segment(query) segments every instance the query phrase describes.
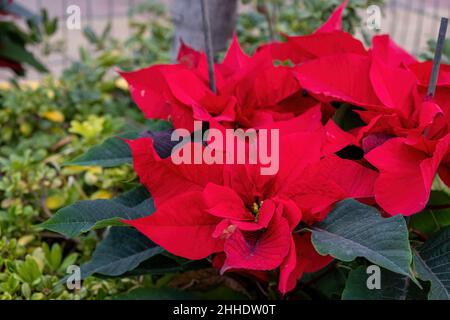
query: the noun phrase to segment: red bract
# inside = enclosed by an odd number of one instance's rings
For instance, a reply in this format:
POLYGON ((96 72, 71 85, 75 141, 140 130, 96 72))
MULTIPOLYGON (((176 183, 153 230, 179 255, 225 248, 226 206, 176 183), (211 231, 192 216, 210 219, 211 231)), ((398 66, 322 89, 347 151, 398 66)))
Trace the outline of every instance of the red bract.
POLYGON ((317 99, 325 101, 343 101, 364 109, 357 112, 368 125, 355 131, 356 136, 365 152, 369 152, 365 157, 369 162, 380 170, 380 176, 376 184, 375 193, 378 204, 389 213, 409 215, 418 212, 426 206, 433 179, 442 162, 446 157, 446 121, 441 120, 446 103, 440 105, 432 101, 425 101, 414 74, 401 66, 411 59, 400 51, 384 38, 383 43, 391 48, 378 48, 376 40, 370 56, 350 54, 336 54, 308 61, 295 68, 301 86, 314 94, 317 99), (403 138, 387 141, 394 137, 403 138), (407 189, 400 187, 409 185, 407 189))
MULTIPOLYGON (((438 81, 438 89, 433 100, 426 99, 425 93, 431 71, 431 63, 418 63, 414 58, 399 47, 387 36, 376 36, 373 40, 373 46, 369 51, 353 49, 363 46, 349 43, 332 52, 325 50, 320 54, 313 55, 297 45, 301 50, 292 53, 293 60, 300 63, 293 69, 301 87, 322 103, 337 101, 348 103, 362 109, 355 111, 367 125, 354 130, 356 141, 366 153, 365 158, 381 172, 375 188, 376 199, 379 205, 390 214, 401 214, 408 215, 418 212, 424 208, 429 196, 432 182, 437 171, 445 181, 449 183, 448 164, 447 139, 450 110, 448 80, 449 76, 448 66, 443 66, 438 81), (408 190, 400 191, 402 185, 409 185, 408 190)), ((329 39, 323 36, 320 40, 320 48, 332 48, 334 42, 328 33, 329 39)), ((299 43, 318 34, 297 38, 299 43)), ((289 39, 285 47, 294 47, 293 41, 289 39)), ((284 51, 284 58, 288 58, 284 51)))
POLYGON ((190 259, 201 259, 218 252, 224 252, 226 257, 221 268, 222 272, 232 269, 269 270, 280 268, 280 291, 285 292, 291 290, 302 273, 320 268, 332 261, 330 257, 322 258, 312 249, 309 238, 305 236, 299 237, 294 233, 300 222, 310 224, 322 220, 335 202, 350 197, 364 200, 373 196, 373 186, 377 173, 349 160, 343 160, 334 155, 323 156, 326 144, 325 133, 320 128, 316 131, 282 135, 280 143, 280 167, 276 176, 261 176, 260 165, 204 165, 186 164, 174 165, 170 158, 160 159, 153 147, 153 141, 149 138, 142 138, 128 142, 132 150, 135 169, 141 181, 153 195, 157 211, 148 217, 126 222, 139 230, 171 253, 190 259))
POLYGON ((342 16, 345 9, 348 3, 348 0, 344 0, 340 6, 336 8, 327 21, 317 30, 316 29, 316 33, 331 32, 337 30, 342 30, 342 16))
MULTIPOLYGON (((258 127, 294 117, 301 112, 290 107, 288 98, 299 91, 299 84, 288 67, 280 66, 274 66, 272 57, 268 51, 257 53, 251 57, 243 53, 235 36, 225 57, 223 62, 215 65, 215 70, 217 86, 217 94, 212 93, 208 85, 207 61, 205 55, 182 45, 178 58, 180 63, 173 65, 158 65, 132 72, 121 74, 129 83, 131 93, 135 101, 148 118, 170 119, 175 127, 192 128, 193 119, 208 121, 214 120, 226 127, 258 127)), ((309 97, 300 98, 294 103, 312 106, 318 102, 309 97)))
MULTIPOLYGON (((391 44, 380 51, 374 43, 372 67, 370 72, 372 86, 385 107, 396 111, 390 115, 383 111, 360 113, 369 125, 358 133, 363 142, 369 138, 375 133, 383 133, 390 136, 383 143, 379 143, 379 147, 366 154, 365 158, 380 170, 380 176, 376 184, 375 190, 377 202, 390 214, 397 214, 410 215, 421 211, 425 206, 428 200, 432 183, 437 172, 448 184, 448 142, 450 138, 448 135, 449 105, 446 98, 446 88, 439 86, 435 98, 431 100, 425 97, 426 90, 422 85, 418 69, 412 72, 418 65, 412 58, 391 44), (385 52, 384 59, 375 56, 375 52, 385 52)), ((445 72, 440 84, 445 86, 445 72)), ((421 71, 430 74, 431 64, 428 71, 422 69, 421 71)))

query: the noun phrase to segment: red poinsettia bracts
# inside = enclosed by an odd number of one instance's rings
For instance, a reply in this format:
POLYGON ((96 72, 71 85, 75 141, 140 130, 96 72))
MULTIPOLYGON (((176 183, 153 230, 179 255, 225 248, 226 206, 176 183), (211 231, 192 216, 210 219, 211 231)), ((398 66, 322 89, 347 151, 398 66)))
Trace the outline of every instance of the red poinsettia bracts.
POLYGON ((342 1, 341 5, 335 9, 327 21, 320 27, 315 31, 315 33, 319 33, 330 32, 337 30, 342 30, 342 19, 343 13, 348 3, 348 0, 343 0, 345 1, 342 1))
POLYGON ((370 55, 340 54, 332 55, 308 61, 296 67, 296 74, 302 87, 307 90, 318 99, 326 102, 337 101, 348 103, 361 108, 357 113, 367 125, 355 130, 356 138, 366 154, 365 158, 381 172, 380 176, 376 184, 375 193, 378 204, 390 214, 401 214, 408 215, 416 213, 424 208, 429 196, 432 182, 437 171, 445 175, 447 165, 446 154, 447 146, 448 103, 441 97, 445 97, 441 90, 433 101, 425 100, 424 90, 420 88, 417 76, 404 65, 411 62, 411 57, 398 49, 387 37, 378 41, 376 37, 370 55), (403 194, 399 189, 402 184, 410 186, 403 194))
POLYGON ((373 187, 377 173, 352 161, 341 159, 334 155, 322 157, 325 143, 324 131, 319 129, 314 131, 290 134, 280 137, 280 168, 276 176, 263 176, 260 172, 261 165, 205 165, 187 164, 173 165, 171 158, 161 159, 153 147, 152 138, 142 138, 128 142, 132 150, 135 169, 141 181, 153 195, 157 211, 148 217, 125 222, 135 227, 155 242, 172 253, 190 259, 201 259, 218 252, 225 252, 225 258, 221 268, 222 272, 232 269, 269 270, 280 268, 280 290, 285 292, 293 288, 297 280, 303 272, 326 265, 332 259, 320 257, 312 248, 308 238, 295 235, 295 231, 300 222, 310 224, 322 220, 334 203, 349 197, 364 199, 373 197, 373 187), (309 247, 308 251, 301 251, 303 246, 309 247), (317 264, 314 257, 323 262, 317 264), (354 177, 350 180, 344 177, 354 177))
MULTIPOLYGON (((174 65, 158 65, 131 72, 121 74, 128 81, 131 93, 135 101, 148 118, 170 119, 175 127, 192 128, 193 119, 207 121, 214 120, 221 123, 225 127, 242 127, 246 128, 259 127, 279 121, 295 117, 301 112, 289 106, 291 102, 288 98, 299 92, 299 84, 289 68, 284 66, 274 66, 273 58, 268 51, 260 52, 251 57, 246 55, 241 49, 235 36, 223 62, 215 65, 215 71, 217 83, 217 94, 213 93, 208 86, 207 59, 205 55, 194 50, 183 44, 178 55, 179 63, 174 65)), ((296 106, 304 104, 311 106, 317 103, 313 98, 300 96, 293 102, 296 106)))
MULTIPOLYGON (((429 196, 432 182, 437 172, 447 181, 448 156, 446 151, 449 117, 449 111, 448 66, 443 65, 438 81, 438 88, 435 98, 431 101, 425 97, 426 89, 431 71, 431 62, 419 63, 410 55, 399 47, 387 36, 376 36, 369 51, 355 49, 363 46, 340 41, 340 48, 330 52, 325 48, 332 48, 334 42, 331 38, 332 33, 325 33, 331 40, 319 39, 321 52, 313 54, 307 52, 308 46, 297 45, 298 50, 290 56, 298 64, 293 69, 302 88, 315 98, 323 103, 338 101, 358 107, 355 111, 367 125, 354 130, 356 144, 360 145, 366 154, 365 158, 381 172, 380 176, 376 184, 375 193, 378 204, 390 214, 410 215, 421 211, 425 206, 429 196), (399 184, 411 185, 413 190, 400 195, 398 190, 399 184)), ((308 36, 297 37, 296 41, 300 43, 309 37, 317 37, 320 33, 308 36)), ((293 40, 289 39, 284 48, 294 47, 293 40)), ((290 58, 284 51, 284 58, 290 58)))
MULTIPOLYGON (((319 255, 312 244, 311 235, 303 228, 322 221, 338 201, 349 198, 376 205, 391 215, 409 215, 419 212, 426 206, 434 179, 437 174, 450 186, 450 66, 442 66, 436 94, 432 99, 425 96, 432 64, 419 62, 385 35, 373 37, 373 46, 367 50, 360 41, 341 30, 343 14, 347 1, 343 1, 324 25, 309 36, 286 36, 286 41, 262 45, 252 57, 243 53, 235 36, 223 61, 214 65, 217 87, 217 94, 208 87, 207 57, 182 43, 176 64, 156 65, 140 70, 121 74, 129 83, 132 96, 147 118, 170 119, 175 129, 182 128, 194 133, 194 120, 206 121, 211 129, 222 133, 231 128, 254 130, 259 138, 264 130, 279 129, 278 170, 274 175, 261 175, 262 162, 244 164, 196 163, 194 157, 190 163, 175 164, 172 158, 158 155, 158 136, 152 135, 127 142, 132 152, 134 168, 141 182, 151 192, 157 212, 143 218, 125 221, 172 254, 194 260, 213 257, 213 264, 222 272, 236 271, 250 273, 258 279, 267 279, 266 271, 275 270, 279 281, 279 290, 284 293, 293 290, 303 273, 315 272, 330 264, 332 257, 319 255), (333 121, 338 108, 349 108, 360 123, 346 132, 333 121), (355 148, 362 153, 357 160, 344 159, 342 153, 349 147, 355 148)), ((209 152, 214 142, 208 140, 205 144, 189 142, 184 148, 202 153, 209 152)), ((218 151, 224 158, 231 150, 223 147, 218 151)), ((172 149, 172 155, 180 150, 172 149)))

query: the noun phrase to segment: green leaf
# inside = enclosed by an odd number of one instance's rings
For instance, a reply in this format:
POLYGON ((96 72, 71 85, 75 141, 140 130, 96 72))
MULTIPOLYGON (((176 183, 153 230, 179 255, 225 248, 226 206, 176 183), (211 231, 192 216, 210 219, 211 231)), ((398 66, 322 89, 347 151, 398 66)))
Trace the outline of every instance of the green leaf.
POLYGON ((129 132, 116 137, 112 137, 107 139, 101 144, 92 148, 83 155, 80 156, 69 162, 65 163, 65 165, 91 166, 114 167, 124 164, 132 164, 132 155, 127 143, 120 138, 129 139, 135 139, 139 137, 139 132, 129 132))
POLYGON ((352 105, 343 103, 345 104, 340 105, 333 116, 333 119, 338 126, 345 131, 348 131, 355 128, 365 125, 358 114, 353 110, 354 108, 352 105))
POLYGON ((335 267, 331 264, 330 266, 319 271, 314 273, 306 273, 301 277, 301 282, 312 288, 321 294, 323 298, 329 299, 333 300, 340 299, 346 283, 348 273, 347 268, 335 267))
POLYGON ((14 42, 9 38, 5 36, 0 37, 0 42, 2 45, 2 49, 0 52, 0 57, 4 57, 14 61, 22 63, 26 63, 32 66, 37 70, 41 72, 46 72, 48 71, 45 66, 40 63, 34 56, 32 53, 28 52, 25 48, 14 42))
POLYGON ((164 287, 162 288, 139 288, 126 293, 115 296, 111 299, 116 300, 219 300, 243 300, 247 298, 244 295, 235 291, 228 287, 224 286, 220 286, 215 289, 203 292, 187 291, 183 291, 171 288, 164 287))
POLYGON ((65 163, 65 165, 115 167, 124 164, 132 164, 132 154, 126 142, 121 139, 135 139, 144 136, 151 137, 154 141, 154 146, 157 152, 163 157, 169 156, 173 146, 179 143, 171 141, 171 133, 170 124, 164 121, 148 121, 145 126, 146 130, 142 132, 133 131, 129 131, 119 135, 119 136, 108 138, 102 144, 95 146, 82 155, 69 162, 65 163))
POLYGON ((47 259, 51 267, 55 270, 57 270, 61 263, 62 259, 62 250, 59 244, 58 243, 54 243, 56 244, 53 244, 47 256, 47 259))
POLYGON ((75 252, 70 254, 63 260, 63 261, 59 267, 59 269, 58 270, 63 273, 66 272, 67 268, 72 265, 77 261, 79 254, 75 252))
POLYGON ((131 271, 126 273, 126 276, 146 275, 150 274, 155 275, 161 275, 178 272, 198 269, 210 267, 210 263, 205 260, 189 260, 185 259, 178 261, 165 252, 163 254, 156 256, 149 260, 147 260, 142 263, 137 267, 131 271))
POLYGON ((367 285, 367 281, 370 275, 366 271, 366 266, 360 266, 357 268, 352 270, 349 274, 342 296, 342 300, 421 300, 426 299, 426 291, 420 289, 417 285, 413 283, 409 277, 380 268, 381 274, 381 285, 380 289, 369 289, 367 285))
POLYGON ((121 218, 126 219, 134 219, 149 215, 155 211, 154 204, 147 190, 142 186, 131 190, 124 194, 113 199, 107 200, 103 199, 95 200, 78 201, 71 205, 61 209, 50 219, 39 226, 52 231, 62 234, 67 237, 73 237, 77 236, 81 233, 86 232, 94 228, 101 228, 110 225, 118 225, 117 219, 121 218))
POLYGON ((427 235, 432 234, 444 227, 450 226, 450 208, 443 208, 450 203, 450 196, 447 192, 443 191, 432 191, 427 206, 434 206, 435 208, 439 208, 439 206, 443 206, 442 209, 426 209, 420 213, 412 216, 410 224, 411 228, 421 232, 422 233, 427 235))
POLYGON ((312 242, 318 252, 323 255, 329 254, 335 258, 344 261, 352 261, 358 257, 363 257, 375 264, 397 273, 412 277, 410 270, 410 265, 412 260, 412 256, 408 238, 408 231, 405 221, 402 216, 397 216, 389 218, 383 218, 376 209, 351 199, 347 199, 338 203, 334 209, 329 213, 325 220, 313 228, 312 233, 312 242))
POLYGON ((118 276, 136 268, 139 264, 164 251, 161 247, 157 246, 146 237, 134 228, 122 227, 112 227, 107 236, 97 247, 93 254, 92 259, 81 267, 81 275, 83 279, 93 274, 98 274, 110 276, 118 276))
POLYGON ((17 268, 17 272, 21 279, 26 282, 30 284, 32 284, 40 278, 42 274, 36 261, 32 256, 27 255, 24 262, 21 261, 17 268))
POLYGON ((86 38, 87 38, 90 43, 94 44, 98 44, 99 42, 98 36, 96 34, 90 26, 88 26, 84 28, 83 33, 86 38))
POLYGON ((114 300, 186 300, 199 299, 195 293, 182 291, 170 288, 139 288, 126 293, 117 295, 112 298, 114 300))
POLYGON ((431 281, 431 289, 428 296, 429 300, 450 300, 450 227, 449 227, 431 237, 421 246, 415 250, 414 259, 414 266, 419 278, 425 281, 431 281))

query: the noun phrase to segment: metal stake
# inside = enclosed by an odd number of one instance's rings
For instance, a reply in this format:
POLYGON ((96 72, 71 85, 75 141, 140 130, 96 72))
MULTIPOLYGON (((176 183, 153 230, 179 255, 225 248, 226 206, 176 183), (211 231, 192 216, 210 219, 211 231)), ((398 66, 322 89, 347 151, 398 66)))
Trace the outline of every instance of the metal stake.
POLYGON ((438 79, 441 61, 443 49, 445 41, 446 34, 448 23, 448 18, 441 18, 439 33, 434 57, 433 62, 432 70, 429 83, 427 94, 427 98, 430 99, 434 97, 435 92, 438 79))
POLYGON ((210 89, 215 93, 217 93, 214 71, 214 54, 212 42, 211 29, 210 21, 209 19, 208 0, 200 0, 201 4, 203 24, 203 28, 205 44, 205 49, 207 57, 210 89))

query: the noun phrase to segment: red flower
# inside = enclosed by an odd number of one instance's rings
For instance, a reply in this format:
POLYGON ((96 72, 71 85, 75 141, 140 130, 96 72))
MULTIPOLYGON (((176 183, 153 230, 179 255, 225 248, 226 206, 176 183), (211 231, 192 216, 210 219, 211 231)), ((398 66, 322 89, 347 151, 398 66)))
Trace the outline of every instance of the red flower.
MULTIPOLYGON (((326 103, 337 101, 349 103, 362 109, 356 111, 367 125, 353 130, 356 143, 360 145, 366 154, 365 158, 381 172, 375 187, 375 193, 378 204, 389 213, 408 215, 418 212, 424 208, 428 200, 432 182, 437 172, 445 182, 450 183, 448 146, 448 126, 450 118, 450 88, 448 88, 448 67, 444 65, 438 81, 438 89, 432 102, 425 98, 426 87, 431 70, 431 63, 417 63, 415 59, 390 40, 388 36, 379 36, 374 38, 372 47, 368 53, 336 50, 335 54, 328 54, 306 57, 294 70, 300 85, 318 100, 326 103), (400 187, 408 185, 407 189, 400 187)), ((322 47, 328 46, 322 42, 322 47)))
POLYGON ((232 269, 269 270, 280 268, 280 290, 284 292, 291 290, 302 273, 320 268, 331 261, 331 257, 320 257, 312 247, 309 238, 293 233, 300 222, 310 224, 323 219, 334 203, 349 197, 364 199, 373 197, 373 186, 377 173, 349 160, 344 160, 332 155, 323 157, 327 143, 325 131, 320 128, 313 131, 282 135, 280 143, 280 167, 276 176, 261 176, 260 165, 201 165, 189 164, 173 165, 171 158, 161 159, 153 148, 153 139, 142 138, 128 142, 132 150, 135 169, 141 181, 153 195, 157 211, 148 217, 125 222, 133 226, 169 252, 190 259, 201 259, 218 252, 225 252, 225 258, 221 268, 222 272, 232 269))
MULTIPOLYGON (((216 120, 226 127, 258 127, 294 117, 301 112, 289 108, 289 97, 299 92, 299 84, 288 67, 280 66, 274 66, 272 57, 268 51, 257 53, 251 57, 242 52, 235 36, 225 57, 223 62, 215 65, 215 73, 217 85, 217 94, 212 93, 208 85, 207 59, 204 54, 195 51, 182 44, 178 58, 180 63, 173 65, 156 65, 136 71, 120 73, 128 81, 133 99, 144 113, 147 118, 170 119, 175 127, 192 128, 193 119, 207 121, 216 120)), ((313 98, 306 97, 295 100, 295 106, 302 104, 312 106, 317 103, 313 98)))
POLYGON ((317 30, 316 29, 316 33, 331 32, 337 30, 342 30, 342 18, 343 12, 348 4, 348 0, 344 0, 340 6, 335 9, 327 21, 317 30))
POLYGON ((426 98, 425 75, 431 74, 431 63, 419 64, 410 56, 385 37, 374 42, 374 47, 372 51, 373 58, 370 77, 372 85, 380 100, 384 106, 396 112, 389 114, 385 111, 367 112, 360 112, 361 117, 369 124, 359 131, 358 138, 363 145, 375 135, 385 134, 383 141, 379 141, 368 149, 365 158, 381 172, 375 186, 376 200, 381 207, 392 215, 397 214, 410 215, 421 211, 427 204, 433 180, 437 172, 446 184, 450 185, 448 170, 450 163, 448 150, 450 138, 448 128, 450 118, 448 97, 450 92, 446 87, 446 72, 448 66, 443 66, 435 97, 432 101, 426 98))
POLYGON ((345 0, 332 14, 328 20, 311 35, 295 36, 284 35, 286 42, 276 42, 263 45, 258 48, 258 52, 269 51, 271 56, 275 59, 282 61, 289 60, 295 64, 301 63, 312 59, 340 53, 368 54, 360 41, 356 39, 350 34, 342 31, 342 13, 349 1, 345 0))

